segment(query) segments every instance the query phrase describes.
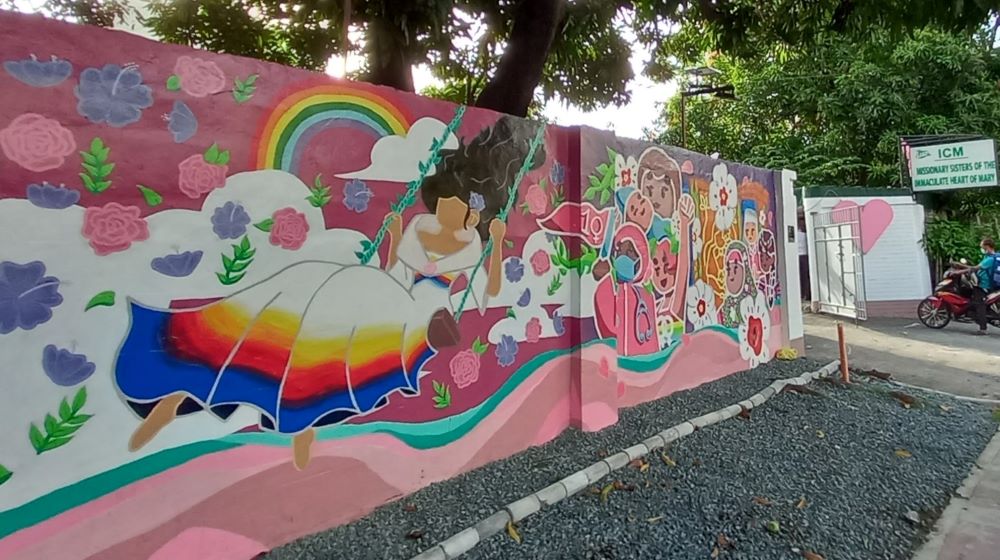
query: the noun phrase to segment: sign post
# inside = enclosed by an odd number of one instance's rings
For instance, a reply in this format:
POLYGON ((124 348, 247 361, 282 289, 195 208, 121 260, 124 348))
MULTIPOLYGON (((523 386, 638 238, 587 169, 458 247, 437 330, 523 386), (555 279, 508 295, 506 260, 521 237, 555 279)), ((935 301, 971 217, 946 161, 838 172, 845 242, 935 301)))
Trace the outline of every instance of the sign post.
POLYGON ((998 186, 996 145, 992 138, 959 142, 911 146, 907 146, 908 158, 908 170, 911 181, 911 188, 913 193, 998 186))

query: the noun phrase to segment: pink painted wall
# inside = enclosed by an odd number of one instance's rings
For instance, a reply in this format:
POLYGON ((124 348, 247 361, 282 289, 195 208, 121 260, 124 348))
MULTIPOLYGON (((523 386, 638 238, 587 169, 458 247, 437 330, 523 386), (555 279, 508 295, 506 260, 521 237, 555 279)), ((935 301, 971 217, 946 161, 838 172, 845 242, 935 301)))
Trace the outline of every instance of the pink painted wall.
POLYGON ((129 35, 0 12, 0 277, 0 357, 11 376, 0 396, 7 430, 0 434, 0 558, 176 558, 211 549, 238 560, 306 535, 359 517, 390 500, 556 437, 571 424, 594 431, 617 422, 617 411, 766 362, 784 344, 776 261, 774 173, 587 129, 546 127, 527 121, 252 60, 160 44, 129 35))

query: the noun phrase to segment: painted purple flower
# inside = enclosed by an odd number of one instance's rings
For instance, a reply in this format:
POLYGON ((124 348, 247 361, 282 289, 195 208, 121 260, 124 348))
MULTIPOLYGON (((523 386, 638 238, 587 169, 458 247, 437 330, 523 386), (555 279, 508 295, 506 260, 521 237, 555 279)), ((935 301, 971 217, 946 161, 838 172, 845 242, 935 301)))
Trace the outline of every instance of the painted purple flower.
POLYGON ((214 233, 221 239, 237 239, 245 235, 248 226, 251 222, 250 216, 240 204, 229 201, 222 206, 215 209, 211 218, 214 233))
POLYGON ((513 257, 505 263, 504 269, 507 280, 511 282, 519 282, 522 278, 524 274, 524 266, 519 257, 513 257))
POLYGON ((344 196, 343 203, 345 207, 357 213, 361 213, 367 211, 369 202, 373 195, 372 191, 368 187, 364 181, 354 179, 344 184, 343 192, 344 196))
POLYGON ((501 335, 501 341, 497 346, 495 352, 500 366, 505 367, 512 365, 516 359, 518 351, 518 343, 511 335, 501 335))
POLYGON ((8 74, 25 84, 35 87, 50 87, 60 84, 72 74, 72 64, 66 60, 61 60, 53 56, 50 61, 40 61, 32 54, 29 59, 5 61, 3 65, 8 74))
POLYGON ((46 266, 39 260, 23 264, 6 261, 0 264, 0 334, 8 334, 18 328, 30 330, 52 318, 52 308, 59 305, 64 301, 58 290, 60 282, 56 277, 45 276, 46 266))
POLYGON ((555 162, 552 167, 550 171, 550 180, 553 185, 562 185, 565 180, 565 168, 560 162, 555 162))
POLYGON ((197 119, 190 108, 182 101, 175 99, 172 110, 166 117, 168 124, 168 130, 172 135, 175 143, 184 143, 196 134, 198 127, 198 123, 197 119))
POLYGON ((181 253, 162 256, 152 259, 150 266, 153 270, 167 276, 180 278, 191 275, 200 263, 203 256, 203 251, 188 251, 181 253))
POLYGON ((558 311, 554 311, 551 318, 553 326, 554 331, 557 336, 562 336, 566 331, 563 317, 558 311))
POLYGON ((138 67, 108 64, 101 68, 88 68, 81 72, 78 85, 74 90, 78 99, 77 110, 80 115, 95 123, 106 123, 113 127, 122 127, 139 121, 143 109, 149 108, 153 103, 152 89, 143 83, 143 79, 138 67))
POLYGON ((517 301, 517 305, 520 307, 526 307, 530 304, 531 298, 531 293, 530 288, 526 288, 521 295, 517 301))
POLYGON ((67 387, 79 384, 88 379, 96 370, 95 364, 87 360, 86 355, 73 353, 68 350, 58 348, 54 345, 49 344, 43 349, 42 366, 45 373, 54 384, 67 387))
POLYGON ((29 184, 26 191, 27 198, 32 204, 38 207, 48 209, 62 209, 67 208, 77 203, 80 199, 80 194, 78 191, 61 186, 57 187, 44 181, 41 185, 37 184, 29 184))
POLYGON ((482 211, 485 207, 485 201, 483 196, 477 192, 471 192, 469 199, 469 209, 477 211, 482 211))

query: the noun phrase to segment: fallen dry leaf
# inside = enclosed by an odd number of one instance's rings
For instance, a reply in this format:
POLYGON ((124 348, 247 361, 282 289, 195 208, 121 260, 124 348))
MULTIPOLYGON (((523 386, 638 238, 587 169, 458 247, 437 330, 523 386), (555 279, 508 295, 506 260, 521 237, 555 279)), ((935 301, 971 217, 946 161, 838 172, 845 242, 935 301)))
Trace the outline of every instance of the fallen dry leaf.
POLYGON ((403 510, 407 512, 414 512, 418 509, 417 508, 414 504, 408 503, 403 506, 403 510))
POLYGON ((602 459, 607 457, 608 455, 608 451, 604 449, 602 449, 597 452, 597 457, 602 459))
POLYGON ((522 538, 513 523, 508 521, 506 527, 507 533, 517 544, 521 544, 522 538))
POLYGON ((415 529, 406 534, 406 538, 413 540, 418 540, 422 538, 424 534, 424 531, 419 529, 415 529))
POLYGON ((908 409, 917 404, 918 400, 917 398, 905 393, 898 391, 893 391, 888 394, 901 403, 904 408, 908 409))
POLYGON ((639 468, 640 472, 644 473, 649 470, 650 466, 651 465, 647 462, 643 462, 643 463, 639 468))
POLYGON ((660 515, 662 516, 658 516, 652 517, 647 519, 647 522, 651 523, 655 523, 663 519, 664 516, 660 515))
POLYGON ((725 549, 732 548, 732 543, 724 533, 719 533, 717 537, 717 544, 720 548, 725 549))
POLYGON ((643 462, 641 458, 640 459, 636 459, 629 462, 628 466, 636 469, 640 468, 640 467, 643 462))
POLYGON ((904 458, 903 459, 912 457, 912 453, 905 449, 900 448, 895 451, 895 455, 900 458, 904 458))
POLYGON ((808 506, 808 502, 806 501, 805 497, 801 497, 799 501, 796 506, 798 510, 799 509, 804 509, 808 506))
POLYGON ((713 560, 718 558, 720 554, 720 550, 718 546, 714 547, 711 554, 711 557, 713 560))
POLYGON ((821 430, 817 430, 816 433, 817 438, 822 439, 826 437, 826 433, 821 430))
POLYGON ((807 560, 826 560, 822 555, 809 551, 803 551, 803 557, 807 560))
POLYGON ((591 486, 589 490, 591 494, 598 495, 602 492, 601 491, 600 487, 595 486, 591 486))
POLYGON ((939 408, 944 412, 949 412, 954 408, 946 405, 941 404, 943 405, 939 405, 939 408))
POLYGON ((755 504, 763 506, 769 506, 773 504, 768 498, 764 497, 756 496, 752 500, 755 504))
POLYGON ((615 483, 610 483, 601 489, 600 494, 600 500, 603 502, 607 502, 609 496, 612 491, 615 490, 615 483))
POLYGON ((773 534, 779 533, 781 529, 779 521, 774 520, 767 522, 766 529, 773 534))
POLYGON ((664 452, 661 456, 663 463, 670 467, 676 467, 677 465, 675 461, 665 453, 664 452))
POLYGON ((634 484, 627 484, 621 481, 615 481, 613 484, 615 490, 634 491, 636 488, 634 484))
POLYGON ((745 408, 741 408, 741 411, 738 416, 743 419, 748 420, 751 418, 751 413, 749 409, 745 408))

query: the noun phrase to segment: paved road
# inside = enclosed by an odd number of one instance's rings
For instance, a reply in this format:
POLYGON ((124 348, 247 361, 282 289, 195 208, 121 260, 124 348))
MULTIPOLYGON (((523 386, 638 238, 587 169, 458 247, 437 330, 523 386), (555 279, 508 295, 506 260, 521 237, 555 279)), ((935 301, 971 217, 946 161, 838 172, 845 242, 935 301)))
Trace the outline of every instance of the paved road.
MULTIPOLYGON (((972 337, 975 325, 953 324, 940 331, 929 329, 912 320, 873 319, 856 325, 845 321, 850 365, 860 369, 874 369, 892 374, 896 381, 970 397, 1000 399, 1000 331, 993 329, 987 337, 972 337)), ((839 358, 836 328, 837 319, 821 315, 805 314, 807 355, 815 359, 830 360, 839 358)))

